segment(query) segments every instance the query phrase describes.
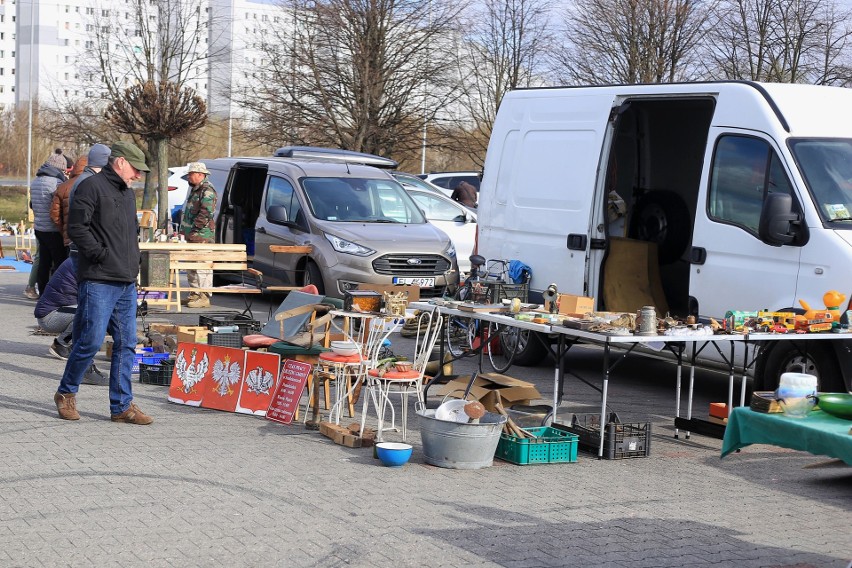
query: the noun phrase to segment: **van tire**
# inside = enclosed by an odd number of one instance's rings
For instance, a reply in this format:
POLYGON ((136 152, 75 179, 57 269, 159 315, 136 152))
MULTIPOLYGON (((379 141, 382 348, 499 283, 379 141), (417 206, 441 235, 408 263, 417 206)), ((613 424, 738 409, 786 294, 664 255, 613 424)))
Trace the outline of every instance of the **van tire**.
POLYGON ((522 330, 518 338, 519 348, 515 353, 511 364, 522 366, 538 366, 548 355, 548 349, 540 339, 549 342, 549 338, 545 335, 539 339, 534 336, 535 332, 527 330, 522 330))
POLYGON ((305 267, 302 285, 305 286, 312 284, 316 287, 320 295, 325 295, 325 289, 321 272, 316 263, 312 261, 308 261, 305 267))
POLYGON ((691 240, 691 219, 688 207, 682 198, 672 191, 663 190, 647 192, 636 201, 631 215, 629 234, 631 238, 658 244, 658 258, 661 265, 669 264, 681 258, 691 240))
POLYGON ((818 379, 818 392, 844 392, 845 388, 839 365, 836 356, 831 347, 822 342, 812 341, 807 347, 807 358, 803 357, 802 353, 796 348, 792 341, 779 341, 769 347, 768 351, 758 359, 755 368, 754 391, 773 391, 778 388, 781 374, 787 372, 800 372, 800 365, 804 365, 804 373, 815 375, 818 379))

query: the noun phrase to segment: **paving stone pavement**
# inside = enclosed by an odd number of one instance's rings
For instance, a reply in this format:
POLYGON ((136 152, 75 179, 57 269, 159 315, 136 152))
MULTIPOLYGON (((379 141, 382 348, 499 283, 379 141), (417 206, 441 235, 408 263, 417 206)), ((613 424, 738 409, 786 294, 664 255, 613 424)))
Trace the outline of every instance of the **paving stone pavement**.
MULTIPOLYGON (((720 461, 720 440, 694 435, 688 440, 672 438, 673 382, 654 377, 673 374, 672 367, 656 362, 627 367, 609 393, 625 420, 649 420, 655 424, 651 458, 601 461, 581 452, 578 463, 519 467, 497 460, 492 468, 464 471, 424 465, 415 419, 411 421, 412 461, 402 469, 383 468, 369 450, 338 447, 316 432, 253 417, 168 404, 164 387, 134 383, 135 401, 156 420, 150 427, 110 423, 106 387, 82 386, 78 399, 81 421, 60 421, 52 400, 64 363, 46 354, 52 337, 34 335, 33 302, 23 296, 26 274, 0 274, 0 566, 319 566, 540 567, 567 566, 679 567, 708 565, 746 567, 848 567, 852 558, 852 468, 827 463, 828 458, 766 446, 753 446, 720 461)), ((552 369, 544 365, 511 373, 536 383, 544 397, 552 393, 552 369)), ((597 392, 570 382, 565 397, 576 403, 595 403, 597 392)), ((593 381, 601 366, 595 353, 579 354, 577 368, 593 381)), ((192 323, 198 312, 149 317, 192 323)), ((720 393, 702 390, 702 403, 720 393)), ((471 370, 471 363, 463 362, 456 371, 471 370)), ((266 318, 262 303, 254 314, 266 318)))

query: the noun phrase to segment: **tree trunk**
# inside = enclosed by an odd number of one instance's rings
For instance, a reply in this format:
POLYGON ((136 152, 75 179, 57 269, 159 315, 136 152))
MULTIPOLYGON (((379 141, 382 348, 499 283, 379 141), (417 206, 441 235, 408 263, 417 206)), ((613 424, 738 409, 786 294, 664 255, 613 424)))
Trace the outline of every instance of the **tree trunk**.
POLYGON ((158 224, 159 228, 170 228, 171 219, 168 204, 168 152, 169 138, 163 138, 155 141, 156 149, 156 160, 154 166, 157 170, 159 175, 158 194, 158 208, 157 212, 158 224))

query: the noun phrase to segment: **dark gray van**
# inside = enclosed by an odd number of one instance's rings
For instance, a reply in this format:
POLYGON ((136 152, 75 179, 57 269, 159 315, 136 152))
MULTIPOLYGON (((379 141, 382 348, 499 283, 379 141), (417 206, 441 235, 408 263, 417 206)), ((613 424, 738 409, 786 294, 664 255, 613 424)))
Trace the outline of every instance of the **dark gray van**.
POLYGON ((357 161, 357 155, 345 159, 296 153, 291 157, 255 157, 202 160, 211 172, 209 177, 219 195, 216 220, 216 240, 223 243, 245 243, 254 267, 264 273, 264 283, 272 285, 316 285, 321 294, 341 298, 346 290, 354 289, 360 284, 412 284, 421 286, 421 297, 435 297, 454 290, 459 280, 456 252, 448 236, 428 222, 416 204, 398 182, 385 171, 348 160, 357 161), (313 252, 308 258, 270 252, 270 245, 313 245, 313 252))

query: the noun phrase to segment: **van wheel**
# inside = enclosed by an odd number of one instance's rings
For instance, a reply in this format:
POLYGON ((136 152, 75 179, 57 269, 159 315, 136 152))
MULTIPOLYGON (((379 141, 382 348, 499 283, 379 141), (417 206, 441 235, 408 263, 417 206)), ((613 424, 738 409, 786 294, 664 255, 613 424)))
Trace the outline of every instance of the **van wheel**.
POLYGON ((794 341, 779 341, 763 356, 758 360, 755 369, 754 391, 773 391, 778 388, 781 374, 787 372, 803 372, 817 377, 818 391, 823 392, 844 392, 845 388, 838 362, 831 348, 821 342, 810 342, 806 349, 801 346, 797 349, 794 341))
MULTIPOLYGON (((518 344, 517 349, 512 360, 512 364, 523 366, 535 366, 541 363, 548 355, 547 348, 539 339, 534 336, 535 332, 527 330, 521 330, 518 336, 517 342, 518 344)), ((541 338, 548 342, 549 340, 546 335, 541 338)))
POLYGON ((325 290, 322 275, 318 266, 312 261, 308 261, 305 268, 302 284, 304 286, 312 284, 316 287, 320 295, 325 295, 325 290))
POLYGON ((691 219, 687 205, 679 195, 671 191, 651 191, 640 197, 634 205, 631 217, 629 235, 638 240, 657 243, 659 260, 660 265, 670 264, 682 257, 691 239, 691 219))

